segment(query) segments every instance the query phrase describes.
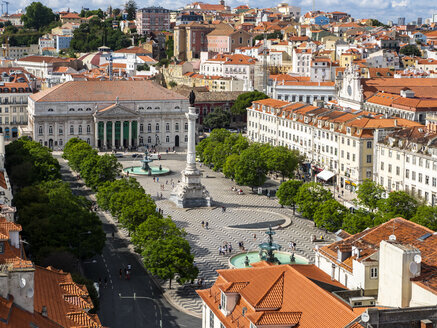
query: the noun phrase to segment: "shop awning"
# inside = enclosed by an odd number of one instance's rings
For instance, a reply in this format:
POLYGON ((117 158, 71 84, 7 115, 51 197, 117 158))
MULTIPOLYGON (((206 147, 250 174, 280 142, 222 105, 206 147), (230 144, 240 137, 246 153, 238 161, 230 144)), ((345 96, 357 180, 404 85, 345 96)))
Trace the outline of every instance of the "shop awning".
POLYGON ((328 170, 325 170, 316 175, 316 177, 325 181, 327 181, 333 177, 336 174, 328 170))

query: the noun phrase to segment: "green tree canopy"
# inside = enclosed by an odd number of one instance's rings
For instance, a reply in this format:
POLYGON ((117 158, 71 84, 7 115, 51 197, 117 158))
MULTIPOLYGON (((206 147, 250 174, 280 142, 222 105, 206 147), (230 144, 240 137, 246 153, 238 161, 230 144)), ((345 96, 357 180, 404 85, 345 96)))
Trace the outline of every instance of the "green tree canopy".
POLYGON ((360 184, 357 191, 357 197, 360 205, 364 206, 373 211, 377 208, 378 201, 382 199, 385 192, 385 189, 380 185, 372 181, 367 179, 360 184))
POLYGON ((327 229, 329 231, 334 232, 338 230, 342 227, 343 221, 345 217, 348 213, 348 209, 344 206, 334 199, 330 199, 320 204, 314 214, 314 221, 317 226, 321 228, 327 229))
POLYGON ((238 184, 243 185, 251 186, 252 188, 262 186, 266 180, 267 166, 264 160, 260 155, 262 149, 262 145, 255 143, 252 144, 246 149, 241 152, 240 159, 235 168, 235 179, 238 184))
POLYGON ((125 5, 125 9, 127 12, 127 20, 135 20, 136 16, 137 6, 136 2, 133 0, 128 0, 125 5))
POLYGON ((418 201, 407 193, 403 191, 391 191, 387 199, 382 199, 378 201, 378 205, 379 213, 382 217, 378 219, 378 224, 382 223, 396 217, 401 217, 405 219, 410 220, 415 214, 417 210, 418 205, 418 201))
POLYGON ((421 52, 417 46, 418 45, 412 44, 404 46, 400 49, 400 53, 406 56, 418 56, 420 57, 422 55, 421 52))
POLYGON ((227 178, 231 178, 234 179, 235 177, 235 169, 237 165, 240 160, 240 156, 237 154, 232 154, 226 158, 226 161, 223 167, 223 173, 227 178))
POLYGON ((257 91, 253 91, 251 92, 244 93, 240 95, 239 95, 231 108, 231 112, 236 115, 241 115, 246 113, 246 109, 251 106, 253 101, 260 100, 268 98, 268 96, 261 92, 257 91))
POLYGON ((295 204, 295 199, 300 187, 304 184, 301 180, 287 180, 289 181, 282 182, 277 191, 276 196, 277 196, 279 200, 279 204, 286 206, 294 206, 295 204))
POLYGON ((419 206, 415 214, 410 220, 414 222, 424 226, 432 230, 436 231, 437 229, 437 207, 422 205, 420 206, 419 206))
POLYGON ((40 2, 33 2, 28 6, 26 7, 25 14, 22 15, 21 19, 24 23, 24 27, 28 28, 32 28, 37 30, 48 25, 55 20, 55 16, 52 10, 44 5, 40 2))
POLYGON ((315 213, 320 205, 329 200, 332 199, 332 195, 330 191, 326 189, 319 183, 313 182, 309 182, 311 183, 306 183, 301 186, 295 198, 295 201, 302 215, 308 219, 313 219, 315 213))
POLYGON ((297 167, 302 160, 300 156, 298 151, 294 150, 290 150, 283 146, 276 146, 268 150, 266 154, 266 160, 267 166, 269 171, 279 173, 282 177, 283 182, 285 177, 292 178, 297 167))
POLYGON ((203 121, 203 125, 205 128, 212 129, 224 128, 228 128, 230 124, 230 113, 220 108, 217 108, 206 116, 203 121))
POLYGON ((375 214, 372 212, 367 211, 363 209, 359 209, 352 213, 348 213, 343 220, 343 224, 342 228, 346 231, 351 234, 355 234, 362 231, 366 229, 374 226, 374 222, 375 214))

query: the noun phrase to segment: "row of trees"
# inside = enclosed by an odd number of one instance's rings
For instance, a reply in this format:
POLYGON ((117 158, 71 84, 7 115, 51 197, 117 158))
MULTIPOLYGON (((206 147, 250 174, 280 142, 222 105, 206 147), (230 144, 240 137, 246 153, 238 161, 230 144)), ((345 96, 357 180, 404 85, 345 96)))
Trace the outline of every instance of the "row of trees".
POLYGON ((226 177, 234 179, 240 185, 245 185, 253 187, 262 186, 266 180, 268 173, 275 173, 285 177, 291 178, 302 159, 297 151, 288 150, 286 147, 278 146, 275 147, 268 144, 251 143, 244 137, 240 134, 234 134, 225 129, 216 129, 211 132, 210 136, 199 143, 196 148, 197 155, 203 163, 213 166, 213 170, 218 171, 222 171, 226 177))
POLYGON ((137 252, 141 254, 146 268, 153 274, 164 280, 169 280, 170 284, 176 278, 179 283, 183 283, 195 279, 199 271, 194 265, 194 260, 189 243, 184 238, 186 234, 184 230, 177 227, 170 217, 165 217, 157 211, 156 205, 153 200, 144 190, 134 178, 128 178, 107 182, 98 188, 97 199, 98 203, 101 208, 110 212, 130 233, 137 252))
POLYGON ((114 181, 121 171, 121 165, 113 155, 106 154, 101 156, 87 143, 85 141, 78 138, 72 138, 67 143, 64 148, 63 158, 68 160, 70 166, 74 171, 79 172, 86 185, 95 190, 101 185, 108 181, 114 181))
POLYGON ((281 184, 278 190, 277 195, 280 205, 297 207, 300 213, 306 218, 314 221, 317 226, 333 232, 341 228, 352 234, 360 232, 368 227, 372 227, 378 225, 396 217, 402 217, 420 224, 434 230, 437 229, 437 209, 433 207, 421 204, 413 197, 402 191, 396 191, 389 193, 387 198, 384 197, 385 191, 382 187, 369 180, 364 181, 358 188, 356 201, 360 208, 352 213, 344 206, 334 199, 331 192, 318 183, 314 182, 307 183, 297 180, 290 180, 281 184))
POLYGON ((29 244, 32 258, 36 263, 44 265, 54 265, 63 269, 67 268, 58 265, 59 255, 67 253, 77 258, 87 258, 100 253, 104 244, 105 236, 99 220, 95 214, 90 211, 90 204, 85 198, 73 195, 68 185, 60 180, 60 167, 58 162, 52 155, 49 149, 27 138, 21 138, 6 146, 6 168, 15 187, 14 204, 17 209, 18 221, 23 227, 22 235, 29 244))

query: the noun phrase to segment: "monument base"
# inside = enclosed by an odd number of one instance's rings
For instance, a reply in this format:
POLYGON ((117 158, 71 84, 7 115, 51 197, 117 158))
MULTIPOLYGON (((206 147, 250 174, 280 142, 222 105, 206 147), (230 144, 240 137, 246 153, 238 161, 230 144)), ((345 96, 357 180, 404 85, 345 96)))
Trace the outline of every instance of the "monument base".
POLYGON ((202 207, 211 207, 211 198, 208 191, 206 189, 200 182, 200 172, 196 172, 182 172, 182 179, 175 188, 172 192, 169 199, 175 203, 177 207, 183 208, 202 207))

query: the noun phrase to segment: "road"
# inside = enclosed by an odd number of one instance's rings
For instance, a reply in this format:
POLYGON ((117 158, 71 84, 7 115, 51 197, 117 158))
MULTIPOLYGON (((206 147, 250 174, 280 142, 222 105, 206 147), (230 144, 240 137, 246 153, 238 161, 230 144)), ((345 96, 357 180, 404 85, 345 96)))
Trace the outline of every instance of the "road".
MULTIPOLYGON (((100 320, 105 327, 117 328, 132 327, 146 327, 150 328, 161 327, 192 327, 190 328, 201 327, 201 319, 188 315, 173 308, 162 295, 161 291, 155 284, 133 254, 129 251, 127 242, 117 234, 116 227, 107 220, 103 213, 99 213, 107 239, 102 254, 83 262, 83 268, 86 277, 96 282, 101 279, 102 283, 100 287, 100 309, 98 313, 100 320), (119 270, 129 264, 132 266, 132 273, 129 280, 119 277, 119 270), (103 284, 106 276, 108 285, 103 284), (111 232, 115 232, 114 239, 111 232)), ((89 192, 79 183, 73 177, 66 163, 60 157, 56 156, 60 160, 62 177, 64 181, 70 182, 73 192, 85 196, 89 196, 89 192)))

